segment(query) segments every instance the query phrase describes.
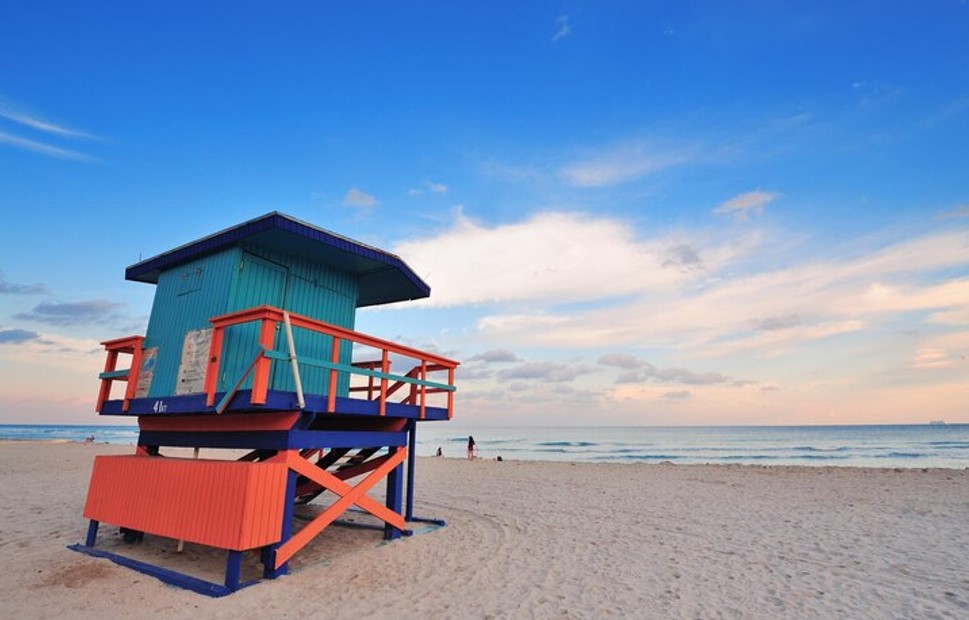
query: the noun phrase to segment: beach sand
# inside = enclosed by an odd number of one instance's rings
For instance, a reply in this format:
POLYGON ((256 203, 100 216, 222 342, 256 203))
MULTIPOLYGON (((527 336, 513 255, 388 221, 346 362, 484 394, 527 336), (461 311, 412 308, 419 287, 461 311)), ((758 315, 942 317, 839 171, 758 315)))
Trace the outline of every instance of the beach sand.
MULTIPOLYGON (((87 525, 81 514, 94 454, 131 453, 134 447, 68 443, 12 442, 0 444, 0 539, 2 616, 12 618, 238 618, 244 615, 290 618, 336 617, 465 618, 969 618, 969 471, 783 467, 583 464, 419 458, 416 514, 447 519, 447 528, 415 526, 416 535, 386 544, 374 530, 333 526, 294 558, 290 574, 217 600, 168 586, 143 574, 66 549, 66 545, 83 541, 87 525)), ((175 541, 151 537, 142 545, 123 548, 113 527, 103 526, 97 544, 220 582, 225 553, 191 544, 178 554, 175 541)), ((254 559, 246 558, 246 575, 258 574, 254 559)), ((371 518, 352 514, 359 523, 371 518)))

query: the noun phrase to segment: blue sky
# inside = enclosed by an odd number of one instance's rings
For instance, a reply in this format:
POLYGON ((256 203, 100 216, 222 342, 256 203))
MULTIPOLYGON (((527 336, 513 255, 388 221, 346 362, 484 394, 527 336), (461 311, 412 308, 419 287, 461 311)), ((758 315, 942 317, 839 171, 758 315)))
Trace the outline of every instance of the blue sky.
POLYGON ((126 265, 274 209, 399 254, 433 286, 430 301, 361 312, 358 330, 447 353, 460 361, 459 424, 796 424, 969 421, 969 68, 969 3, 939 2, 706 2, 276 3, 30 3, 7 10, 0 24, 0 205, 0 422, 93 422, 101 340, 144 332, 153 289, 122 279, 126 265))

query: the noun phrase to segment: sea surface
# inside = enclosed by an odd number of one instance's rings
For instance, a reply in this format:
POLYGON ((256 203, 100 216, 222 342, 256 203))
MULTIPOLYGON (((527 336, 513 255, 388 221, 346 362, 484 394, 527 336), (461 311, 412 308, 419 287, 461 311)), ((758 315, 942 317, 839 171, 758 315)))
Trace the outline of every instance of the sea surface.
MULTIPOLYGON (((417 451, 419 455, 432 456, 439 446, 446 457, 465 457, 468 433, 475 437, 480 457, 490 459, 590 462, 636 463, 724 463, 777 465, 964 468, 969 467, 969 424, 878 425, 862 426, 659 427, 490 427, 459 428, 444 422, 430 422, 419 425, 417 451)), ((90 436, 98 443, 133 444, 137 441, 137 426, 65 425, 0 425, 0 440, 83 441, 90 436)))
POLYGON ((969 424, 830 426, 648 427, 625 427, 487 428, 453 429, 444 424, 426 423, 418 429, 418 453, 424 455, 434 454, 439 446, 448 457, 465 457, 468 433, 473 435, 481 458, 586 462, 655 463, 727 463, 773 465, 969 468, 969 424))

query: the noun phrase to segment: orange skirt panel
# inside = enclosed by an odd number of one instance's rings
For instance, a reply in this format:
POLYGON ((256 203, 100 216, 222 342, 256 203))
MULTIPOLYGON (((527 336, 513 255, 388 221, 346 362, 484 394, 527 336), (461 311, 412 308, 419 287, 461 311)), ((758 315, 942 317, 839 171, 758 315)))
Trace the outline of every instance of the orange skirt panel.
POLYGON ((85 518, 149 533, 230 550, 246 550, 279 542, 284 508, 288 469, 284 463, 264 462, 260 463, 197 459, 124 456, 96 456, 84 512, 85 518))

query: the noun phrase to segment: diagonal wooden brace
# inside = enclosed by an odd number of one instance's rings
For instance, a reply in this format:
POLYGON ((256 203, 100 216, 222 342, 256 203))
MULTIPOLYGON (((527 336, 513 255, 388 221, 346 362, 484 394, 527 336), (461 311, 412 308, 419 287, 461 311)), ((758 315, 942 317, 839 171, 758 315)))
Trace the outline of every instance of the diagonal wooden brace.
MULTIPOLYGON (((341 480, 347 480, 364 474, 374 470, 393 455, 386 455, 379 457, 370 459, 361 463, 337 470, 332 474, 337 478, 341 480)), ((300 485, 297 489, 296 493, 297 497, 305 495, 325 488, 324 486, 311 480, 300 485)))
POLYGON ((341 497, 276 550, 275 568, 279 568, 318 534, 354 504, 394 527, 404 529, 404 517, 366 495, 366 492, 406 459, 408 449, 401 447, 390 454, 384 462, 354 487, 300 457, 296 451, 287 451, 285 461, 289 468, 327 488, 341 497))

